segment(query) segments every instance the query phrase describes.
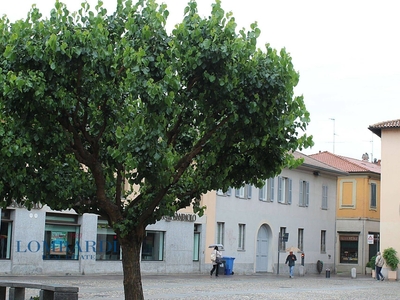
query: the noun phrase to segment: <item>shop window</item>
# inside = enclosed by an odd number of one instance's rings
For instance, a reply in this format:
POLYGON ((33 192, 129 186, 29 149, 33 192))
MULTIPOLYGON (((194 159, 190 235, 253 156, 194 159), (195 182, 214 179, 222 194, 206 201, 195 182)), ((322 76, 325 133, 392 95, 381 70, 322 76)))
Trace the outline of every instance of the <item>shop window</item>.
POLYGON ((11 257, 11 248, 12 228, 12 222, 10 218, 10 210, 5 210, 4 208, 1 212, 0 235, 0 259, 10 259, 11 257))
POLYGON ((46 213, 46 218, 43 254, 43 259, 50 260, 67 260, 65 259, 76 260, 79 258, 79 244, 80 228, 78 224, 78 215, 64 214, 46 213))
POLYGON ((121 260, 121 249, 116 235, 114 231, 108 224, 107 220, 103 219, 99 217, 97 224, 97 231, 96 254, 96 260, 121 260))
POLYGON ((339 236, 340 244, 340 263, 357 264, 358 264, 358 235, 341 235, 339 236))
POLYGON ((141 256, 142 260, 151 261, 162 261, 163 259, 164 245, 164 232, 158 231, 146 231, 146 235, 143 242, 142 247, 142 254, 141 256))

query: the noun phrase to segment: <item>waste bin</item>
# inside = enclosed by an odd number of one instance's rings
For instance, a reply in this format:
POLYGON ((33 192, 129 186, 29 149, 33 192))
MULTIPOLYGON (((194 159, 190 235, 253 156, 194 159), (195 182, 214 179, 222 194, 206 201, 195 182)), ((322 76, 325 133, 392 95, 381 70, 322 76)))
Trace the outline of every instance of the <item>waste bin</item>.
POLYGON ((326 269, 326 278, 330 278, 330 269, 326 269))
POLYGON ((233 269, 234 257, 222 257, 223 260, 225 260, 225 270, 224 274, 227 275, 232 275, 234 274, 233 269))

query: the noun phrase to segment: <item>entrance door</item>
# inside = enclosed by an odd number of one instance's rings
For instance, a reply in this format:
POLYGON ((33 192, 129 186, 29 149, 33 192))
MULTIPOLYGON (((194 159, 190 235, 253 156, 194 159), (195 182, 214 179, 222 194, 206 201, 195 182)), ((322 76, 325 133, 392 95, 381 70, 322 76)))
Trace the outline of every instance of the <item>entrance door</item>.
POLYGON ((256 264, 256 272, 267 272, 268 270, 268 243, 269 237, 268 230, 266 225, 262 225, 264 226, 261 226, 258 232, 257 239, 257 243, 256 264))

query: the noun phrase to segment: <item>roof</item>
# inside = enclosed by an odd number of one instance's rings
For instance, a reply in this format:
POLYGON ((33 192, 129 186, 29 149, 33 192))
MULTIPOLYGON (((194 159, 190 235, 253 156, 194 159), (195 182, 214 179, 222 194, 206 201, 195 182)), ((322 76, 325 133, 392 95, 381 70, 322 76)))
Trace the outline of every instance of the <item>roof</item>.
POLYGON ((380 137, 381 137, 381 130, 384 129, 396 128, 400 128, 400 119, 395 120, 387 121, 386 121, 374 124, 369 126, 368 129, 380 137))
POLYGON ((304 160, 302 165, 300 166, 307 167, 314 170, 315 171, 322 171, 335 174, 336 175, 348 175, 345 171, 325 163, 319 160, 317 160, 311 157, 301 153, 297 151, 296 151, 292 153, 295 158, 297 159, 301 158, 304 160))
POLYGON ((381 168, 380 164, 372 163, 368 161, 362 160, 336 155, 327 151, 323 151, 325 152, 320 152, 309 156, 313 158, 343 171, 351 173, 361 173, 370 172, 378 174, 381 174, 381 168))

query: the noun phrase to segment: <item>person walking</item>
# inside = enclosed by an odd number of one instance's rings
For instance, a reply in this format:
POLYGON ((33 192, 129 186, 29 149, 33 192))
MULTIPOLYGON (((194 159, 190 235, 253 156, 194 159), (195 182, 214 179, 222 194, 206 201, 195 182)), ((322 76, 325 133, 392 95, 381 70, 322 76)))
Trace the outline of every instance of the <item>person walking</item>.
POLYGON ((213 251, 211 255, 211 259, 213 266, 212 270, 210 272, 210 276, 212 276, 215 270, 215 276, 218 277, 219 267, 219 265, 221 262, 222 253, 218 250, 218 246, 215 246, 213 251))
POLYGON ((383 256, 382 257, 381 252, 377 252, 377 254, 375 260, 376 278, 379 282, 380 279, 382 281, 386 278, 382 275, 381 271, 383 266, 385 262, 383 256))
POLYGON ((288 264, 289 268, 290 278, 294 278, 294 271, 295 261, 297 261, 297 259, 295 255, 294 256, 293 251, 290 251, 290 252, 286 259, 285 264, 288 264))

